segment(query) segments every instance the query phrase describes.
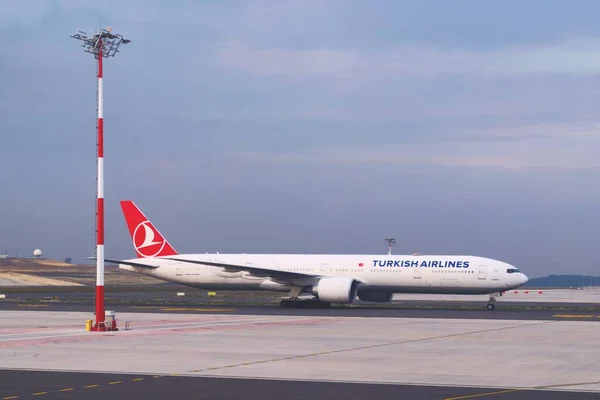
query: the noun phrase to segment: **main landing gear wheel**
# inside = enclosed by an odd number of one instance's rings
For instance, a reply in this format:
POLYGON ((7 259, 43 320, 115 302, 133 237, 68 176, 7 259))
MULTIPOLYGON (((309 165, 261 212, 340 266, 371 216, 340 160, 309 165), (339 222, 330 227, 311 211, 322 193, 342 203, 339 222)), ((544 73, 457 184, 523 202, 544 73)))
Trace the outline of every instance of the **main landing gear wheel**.
POLYGON ((330 303, 317 300, 309 300, 287 299, 282 299, 280 303, 280 308, 285 308, 320 309, 328 308, 330 307, 330 303))

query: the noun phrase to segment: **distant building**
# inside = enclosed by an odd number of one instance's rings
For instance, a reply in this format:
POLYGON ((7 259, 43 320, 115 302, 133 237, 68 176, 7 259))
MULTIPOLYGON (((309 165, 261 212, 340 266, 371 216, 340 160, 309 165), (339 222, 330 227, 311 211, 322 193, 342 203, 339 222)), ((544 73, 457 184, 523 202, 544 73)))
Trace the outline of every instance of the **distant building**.
POLYGON ((34 249, 33 256, 35 258, 41 258, 43 253, 42 252, 40 249, 36 249, 35 251, 34 249))

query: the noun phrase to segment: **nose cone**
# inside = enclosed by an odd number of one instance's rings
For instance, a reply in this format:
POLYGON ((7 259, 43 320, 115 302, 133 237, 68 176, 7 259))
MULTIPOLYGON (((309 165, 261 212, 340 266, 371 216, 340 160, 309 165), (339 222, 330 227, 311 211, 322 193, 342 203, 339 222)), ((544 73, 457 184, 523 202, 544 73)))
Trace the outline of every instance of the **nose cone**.
POLYGON ((521 284, 522 285, 523 285, 528 282, 529 279, 528 278, 525 274, 521 273, 520 272, 521 284))

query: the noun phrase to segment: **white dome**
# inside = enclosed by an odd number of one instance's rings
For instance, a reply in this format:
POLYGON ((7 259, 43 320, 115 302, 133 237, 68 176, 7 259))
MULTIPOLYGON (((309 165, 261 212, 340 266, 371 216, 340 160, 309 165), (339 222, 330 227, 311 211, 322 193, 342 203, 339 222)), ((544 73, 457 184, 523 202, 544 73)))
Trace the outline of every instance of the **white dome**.
POLYGON ((35 251, 34 249, 33 255, 34 257, 38 257, 42 256, 42 251, 40 249, 36 249, 35 251))

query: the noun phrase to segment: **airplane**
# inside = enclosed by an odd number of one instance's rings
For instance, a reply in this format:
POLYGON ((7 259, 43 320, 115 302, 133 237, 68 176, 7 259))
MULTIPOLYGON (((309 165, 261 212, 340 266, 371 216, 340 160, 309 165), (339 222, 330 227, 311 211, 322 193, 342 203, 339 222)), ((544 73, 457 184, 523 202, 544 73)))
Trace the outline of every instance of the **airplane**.
POLYGON ((125 260, 105 259, 107 263, 118 264, 119 268, 162 280, 200 289, 287 292, 290 296, 282 298, 280 306, 284 308, 299 308, 304 307, 327 308, 333 303, 350 304, 357 300, 381 303, 390 302, 394 293, 454 294, 490 295, 486 310, 495 311, 496 298, 502 296, 502 292, 522 286, 528 281, 528 277, 516 267, 502 261, 476 256, 442 255, 366 255, 304 254, 179 254, 132 200, 124 200, 120 203, 137 257, 125 260), (300 298, 302 294, 313 295, 307 301, 300 298))

